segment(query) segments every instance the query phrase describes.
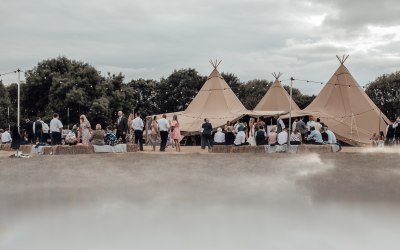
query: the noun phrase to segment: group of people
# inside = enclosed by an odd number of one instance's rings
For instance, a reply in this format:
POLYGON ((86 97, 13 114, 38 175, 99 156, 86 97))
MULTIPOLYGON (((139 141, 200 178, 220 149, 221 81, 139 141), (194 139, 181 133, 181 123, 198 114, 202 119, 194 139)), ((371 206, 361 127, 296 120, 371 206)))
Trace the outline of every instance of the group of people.
POLYGON ((386 137, 384 131, 380 131, 379 133, 374 133, 371 137, 370 139, 372 143, 372 146, 380 147, 396 145, 400 145, 400 116, 397 116, 396 120, 391 124, 388 125, 386 129, 386 137))
MULTIPOLYGON (((290 134, 288 128, 280 117, 276 115, 275 119, 277 124, 270 126, 268 133, 266 124, 262 117, 255 119, 252 116, 247 124, 244 120, 239 120, 233 125, 229 120, 223 128, 218 128, 216 133, 214 134, 212 142, 209 138, 211 138, 211 133, 208 128, 202 131, 202 149, 206 146, 210 147, 213 145, 234 145, 238 146, 245 145, 249 145, 253 146, 258 145, 268 145, 272 146, 277 145, 284 145, 289 142, 292 145, 299 145, 303 143, 308 144, 336 144, 337 142, 335 135, 328 127, 328 126, 321 122, 319 118, 315 121, 313 117, 310 116, 307 125, 304 121, 303 118, 295 119, 292 125, 292 130, 290 134), (204 134, 206 130, 206 136, 204 134)), ((202 127, 206 126, 209 120, 205 121, 202 127)))

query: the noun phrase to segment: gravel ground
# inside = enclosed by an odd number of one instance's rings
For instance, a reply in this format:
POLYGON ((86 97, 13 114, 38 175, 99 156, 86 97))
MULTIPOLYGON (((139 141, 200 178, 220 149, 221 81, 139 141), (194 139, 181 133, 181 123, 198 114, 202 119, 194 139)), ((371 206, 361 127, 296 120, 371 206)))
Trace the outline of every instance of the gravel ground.
POLYGON ((225 249, 398 249, 400 225, 400 150, 365 149, 346 153, 294 155, 283 154, 263 155, 237 154, 212 154, 188 147, 182 149, 183 153, 153 153, 149 152, 118 154, 105 154, 62 156, 37 156, 27 159, 9 159, 10 152, 0 152, 0 249, 225 249))

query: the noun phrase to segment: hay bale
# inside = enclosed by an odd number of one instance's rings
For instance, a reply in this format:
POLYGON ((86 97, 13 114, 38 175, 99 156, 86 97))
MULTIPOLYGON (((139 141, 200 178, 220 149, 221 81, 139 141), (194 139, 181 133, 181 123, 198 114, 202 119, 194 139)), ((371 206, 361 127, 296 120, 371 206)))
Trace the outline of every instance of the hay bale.
POLYGON ((53 147, 51 146, 46 146, 44 147, 43 148, 43 155, 52 155, 53 153, 53 147))
POLYGON ((58 145, 53 147, 53 154, 58 155, 74 154, 73 153, 73 151, 72 146, 66 145, 58 145))
POLYGON ((20 148, 20 152, 21 150, 23 154, 30 154, 32 151, 32 145, 21 145, 20 148))
POLYGON ((135 152, 139 151, 139 146, 136 144, 126 144, 127 148, 127 152, 135 152))
POLYGON ((94 149, 92 145, 75 145, 77 146, 72 146, 73 155, 74 154, 92 154, 94 153, 94 149))
POLYGON ((11 151, 14 149, 11 149, 11 144, 2 144, 3 148, 2 146, 2 150, 7 151, 11 151))
POLYGON ((210 152, 215 153, 230 153, 231 149, 232 146, 230 145, 213 145, 210 152))
POLYGON ((265 153, 265 146, 263 145, 259 145, 257 146, 253 146, 254 150, 254 153, 265 153))

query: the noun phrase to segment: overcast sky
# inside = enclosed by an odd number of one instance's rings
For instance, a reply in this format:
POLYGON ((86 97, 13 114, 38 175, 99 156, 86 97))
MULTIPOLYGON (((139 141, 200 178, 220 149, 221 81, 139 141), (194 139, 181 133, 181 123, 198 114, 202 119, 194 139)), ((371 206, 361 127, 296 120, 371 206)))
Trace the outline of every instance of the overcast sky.
MULTIPOLYGON (((0 73, 11 71, 19 67, 24 70, 31 69, 41 60, 61 56, 90 63, 104 74, 122 72, 126 77, 126 81, 139 78, 159 79, 170 74, 175 69, 194 67, 203 75, 208 75, 212 69, 208 61, 213 58, 222 60, 219 71, 234 73, 244 82, 256 78, 272 80, 271 72, 284 72, 282 80, 290 77, 327 82, 339 65, 336 55, 351 54, 345 65, 362 86, 382 74, 400 70, 400 5, 397 0, 366 1, 362 0, 276 0, 148 0, 144 1, 132 0, 1 0, 0 17, 0 73)), ((305 93, 317 94, 321 88, 321 84, 311 84, 296 82, 295 86, 305 93)), ((4 83, 16 82, 16 75, 1 76, 4 83)))

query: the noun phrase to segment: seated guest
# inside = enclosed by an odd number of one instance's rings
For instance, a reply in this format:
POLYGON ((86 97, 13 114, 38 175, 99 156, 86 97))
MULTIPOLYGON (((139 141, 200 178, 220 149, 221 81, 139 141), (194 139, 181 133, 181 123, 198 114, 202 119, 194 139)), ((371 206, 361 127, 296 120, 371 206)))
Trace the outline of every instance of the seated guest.
POLYGON ((337 144, 337 140, 335 135, 331 130, 330 131, 326 125, 325 130, 325 131, 328 136, 328 144, 337 144))
POLYGON ((91 144, 94 145, 102 146, 105 145, 105 134, 103 130, 102 129, 100 124, 96 124, 96 130, 93 131, 91 137, 91 144))
POLYGON ((302 134, 300 132, 299 128, 297 128, 291 133, 290 140, 290 144, 293 145, 301 145, 302 139, 302 134))
POLYGON ((324 127, 321 127, 319 130, 321 134, 322 138, 324 144, 327 144, 328 142, 328 138, 329 140, 328 134, 326 132, 324 127))
POLYGON ((217 132, 214 135, 214 143, 212 144, 217 145, 225 145, 225 134, 222 132, 222 128, 217 128, 217 132))
POLYGON ((277 139, 279 145, 282 145, 287 144, 288 139, 288 135, 287 128, 283 128, 281 132, 278 134, 277 139))
POLYGON ((277 142, 277 138, 276 127, 274 127, 276 126, 272 127, 269 134, 268 135, 268 145, 273 146, 275 146, 277 142))
POLYGON ((322 136, 320 132, 315 129, 315 127, 311 127, 310 130, 310 134, 308 135, 306 143, 309 144, 323 144, 322 136))
POLYGON ((11 135, 9 132, 9 129, 7 128, 4 129, 6 130, 2 133, 1 138, 2 144, 10 144, 12 140, 11 135))
POLYGON ((65 139, 65 143, 71 146, 77 144, 77 127, 78 129, 77 125, 74 125, 71 131, 66 135, 65 139))
POLYGON ((227 132, 225 134, 225 145, 230 145, 234 144, 235 136, 235 135, 232 131, 232 127, 227 127, 227 131, 226 129, 227 132))
POLYGON ((247 145, 249 144, 246 142, 246 135, 244 131, 245 128, 244 125, 243 126, 241 122, 237 127, 237 131, 236 136, 234 141, 234 145, 236 146, 247 145))
POLYGON ((105 137, 105 144, 107 145, 114 146, 118 144, 118 142, 117 138, 112 129, 112 126, 108 126, 107 129, 107 133, 105 137))
POLYGON ((255 139, 256 145, 266 145, 267 143, 267 135, 263 125, 261 125, 257 128, 259 129, 255 132, 255 139))

